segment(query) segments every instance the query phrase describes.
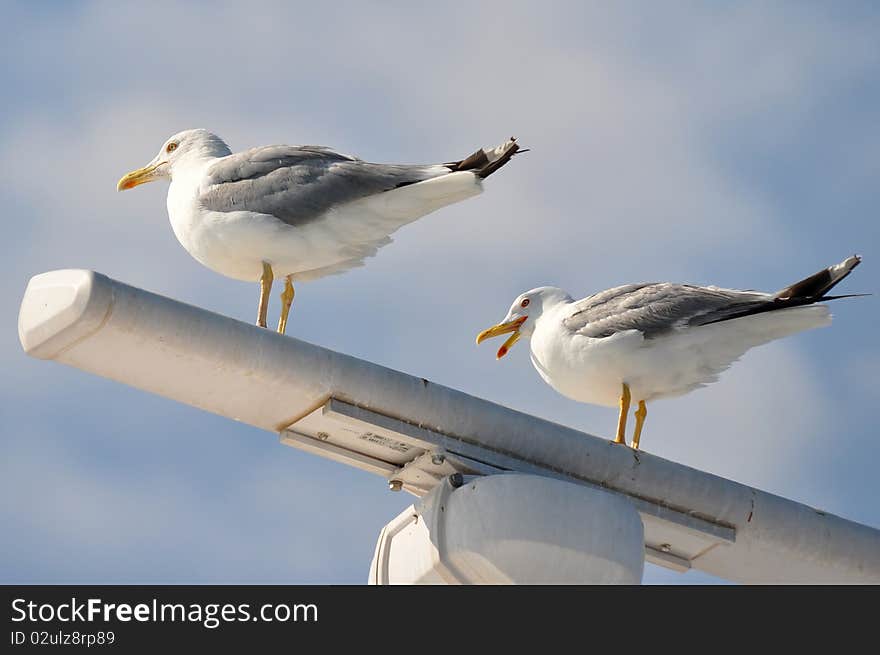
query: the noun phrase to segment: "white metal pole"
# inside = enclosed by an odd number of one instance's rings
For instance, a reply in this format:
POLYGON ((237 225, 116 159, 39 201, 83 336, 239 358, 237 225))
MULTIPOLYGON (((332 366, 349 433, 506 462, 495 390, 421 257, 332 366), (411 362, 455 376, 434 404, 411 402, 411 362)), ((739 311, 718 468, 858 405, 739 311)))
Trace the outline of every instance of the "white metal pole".
POLYGON ((645 524, 646 540, 656 558, 663 561, 665 534, 673 534, 681 543, 678 561, 727 579, 748 582, 880 582, 880 531, 813 508, 642 452, 637 454, 625 447, 433 383, 145 291, 89 271, 65 270, 36 275, 29 283, 19 315, 19 334, 24 351, 35 357, 54 360, 274 432, 282 432, 332 399, 431 433, 446 435, 472 449, 489 454, 500 468, 557 475, 623 494, 636 503, 645 524))

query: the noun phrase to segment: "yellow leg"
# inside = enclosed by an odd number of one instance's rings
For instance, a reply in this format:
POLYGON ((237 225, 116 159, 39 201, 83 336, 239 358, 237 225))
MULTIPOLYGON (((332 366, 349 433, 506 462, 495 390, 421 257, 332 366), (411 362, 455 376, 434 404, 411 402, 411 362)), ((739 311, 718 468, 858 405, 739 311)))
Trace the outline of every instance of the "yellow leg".
POLYGON ((282 306, 277 331, 280 335, 285 333, 289 313, 295 294, 294 288, 290 276, 285 277, 285 287, 281 295, 282 306))
POLYGON ((263 262, 262 265, 263 271, 260 280, 260 284, 261 290, 258 311, 257 326, 267 328, 267 313, 270 293, 273 281, 273 272, 270 264, 263 262))
POLYGON ((647 413, 646 404, 644 400, 640 400, 638 404, 638 408, 635 413, 636 423, 632 443, 632 448, 638 451, 639 447, 640 437, 647 413))
POLYGON ((626 444, 625 437, 627 418, 629 410, 631 399, 630 389, 626 383, 623 383, 621 396, 619 402, 620 410, 616 437, 614 443, 626 444))

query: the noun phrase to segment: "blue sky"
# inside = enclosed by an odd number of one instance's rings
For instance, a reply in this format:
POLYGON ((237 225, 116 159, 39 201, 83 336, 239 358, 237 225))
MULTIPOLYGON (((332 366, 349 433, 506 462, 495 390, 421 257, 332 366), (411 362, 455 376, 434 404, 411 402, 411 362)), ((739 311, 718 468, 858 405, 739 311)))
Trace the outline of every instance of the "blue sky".
MULTIPOLYGON (((357 583, 365 581, 378 530, 413 500, 387 491, 382 480, 279 445, 276 436, 23 354, 16 333, 18 305, 29 276, 57 268, 85 268, 250 322, 259 290, 203 269, 177 244, 165 214, 165 185, 153 184, 119 195, 114 185, 122 173, 148 162, 168 135, 191 126, 216 130, 235 150, 271 143, 323 143, 377 162, 446 161, 513 135, 532 150, 487 182, 485 194, 406 226, 366 267, 298 287, 289 334, 422 377, 596 434, 612 435, 616 411, 569 402, 541 383, 521 346, 502 362, 472 344, 475 333, 500 319, 518 292, 552 283, 579 297, 620 283, 663 280, 774 290, 858 251, 865 261, 844 284, 846 292, 878 292, 879 227, 876 212, 880 166, 880 12, 870 3, 425 3, 139 3, 2 3, 8 34, 0 44, 4 106, 0 121, 0 194, 7 233, 0 297, 7 319, 0 336, 0 495, 0 582, 200 582, 357 583)), ((753 350, 710 388, 652 405, 642 444, 647 451, 880 527, 877 426, 880 306, 876 296, 835 303, 835 325, 753 350)), ((708 577, 647 567, 645 582, 704 582, 708 577)))

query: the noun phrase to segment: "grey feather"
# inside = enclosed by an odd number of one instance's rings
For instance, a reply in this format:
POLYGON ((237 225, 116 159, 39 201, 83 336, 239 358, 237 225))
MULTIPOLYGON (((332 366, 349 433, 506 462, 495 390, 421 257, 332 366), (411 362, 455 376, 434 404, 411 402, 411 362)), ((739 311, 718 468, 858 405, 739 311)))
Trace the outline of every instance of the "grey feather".
POLYGON ((603 338, 626 330, 638 330, 648 339, 676 329, 702 325, 740 316, 754 309, 773 302, 773 296, 764 293, 668 283, 649 283, 621 286, 601 292, 572 304, 572 313, 562 321, 569 330, 588 337, 603 338))
POLYGON ((202 187, 199 200, 206 209, 219 212, 248 211, 271 215, 292 226, 304 225, 319 218, 331 208, 366 197, 449 173, 449 169, 432 165, 400 165, 374 164, 319 146, 266 146, 227 156, 212 165, 207 172, 207 181, 202 187))

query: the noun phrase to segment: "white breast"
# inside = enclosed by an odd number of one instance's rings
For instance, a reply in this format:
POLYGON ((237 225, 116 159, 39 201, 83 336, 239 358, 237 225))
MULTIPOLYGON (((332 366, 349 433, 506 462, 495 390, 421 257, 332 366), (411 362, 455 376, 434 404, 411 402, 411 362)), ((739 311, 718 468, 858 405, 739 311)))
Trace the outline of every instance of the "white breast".
POLYGON ((563 328, 561 322, 544 320, 551 317, 541 317, 530 340, 532 363, 543 379, 558 392, 577 401, 606 406, 616 405, 620 396, 622 380, 631 372, 634 353, 640 349, 643 341, 641 334, 635 331, 624 332, 605 339, 596 339, 574 334, 563 328))
POLYGON ((176 170, 168 191, 166 203, 171 226, 176 237, 183 247, 201 263, 205 263, 197 256, 198 246, 198 238, 202 228, 202 215, 198 207, 198 198, 200 181, 203 177, 204 168, 211 164, 210 160, 202 166, 182 167, 176 170))

